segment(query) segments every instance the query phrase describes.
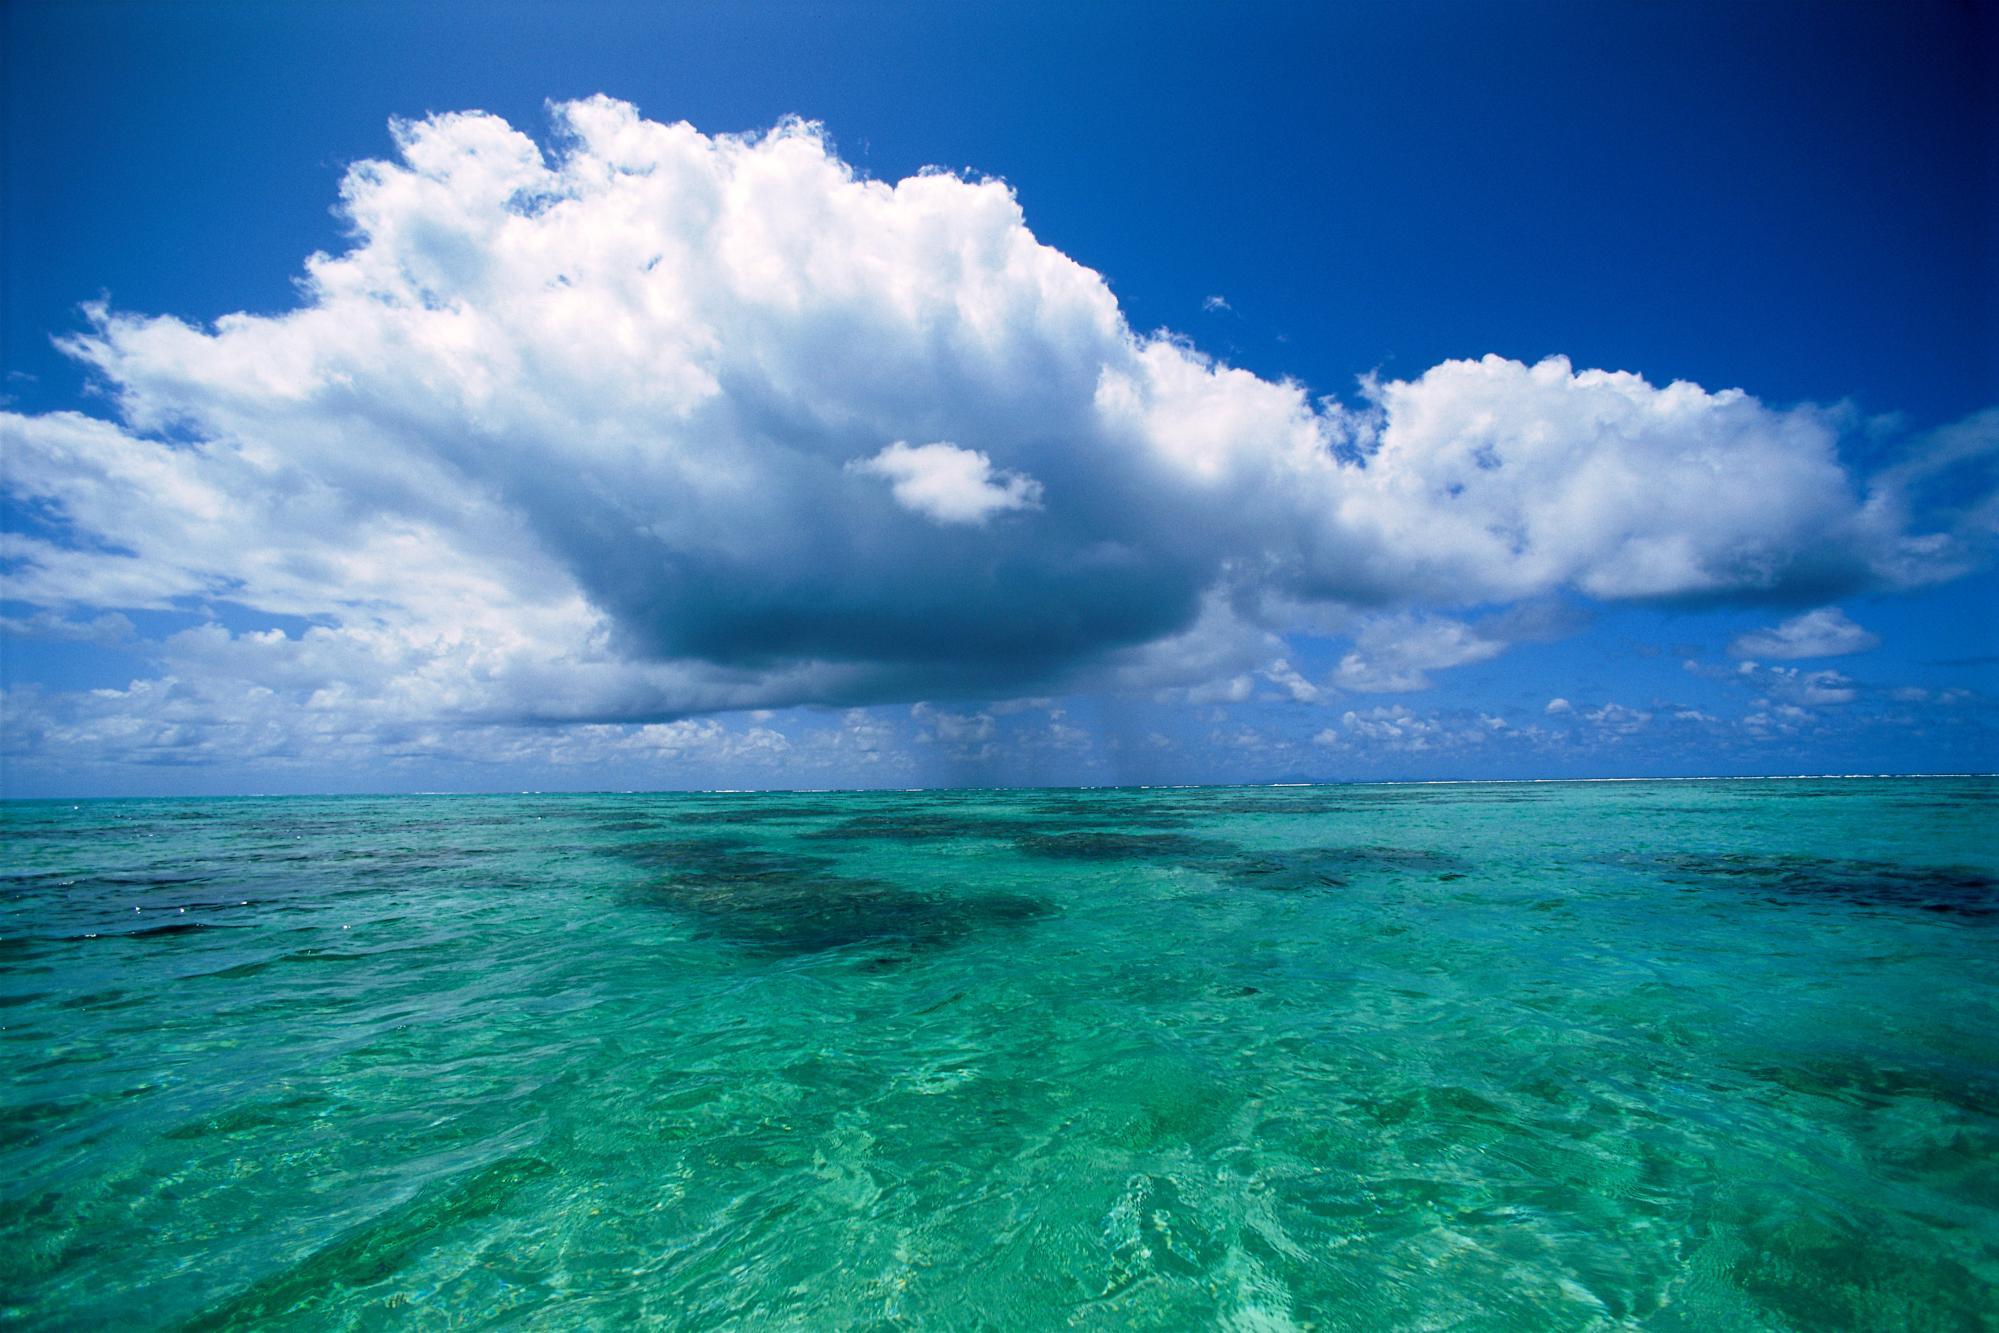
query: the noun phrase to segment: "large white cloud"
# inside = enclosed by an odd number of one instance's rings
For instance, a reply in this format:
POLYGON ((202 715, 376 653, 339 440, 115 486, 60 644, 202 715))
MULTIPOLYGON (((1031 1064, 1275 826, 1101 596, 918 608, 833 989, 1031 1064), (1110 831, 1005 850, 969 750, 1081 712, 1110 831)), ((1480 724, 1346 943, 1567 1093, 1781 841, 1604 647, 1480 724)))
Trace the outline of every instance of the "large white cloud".
POLYGON ((211 598, 315 623, 307 634, 206 635, 167 646, 193 670, 382 721, 650 721, 730 708, 1004 694, 1079 683, 1146 691, 1269 670, 1300 607, 1362 608, 1429 637, 1399 650, 1386 629, 1356 646, 1349 686, 1391 689, 1504 644, 1425 614, 1571 591, 1596 598, 1802 600, 1950 575, 1969 558, 1956 535, 1911 532, 1913 472, 1866 487, 1840 463, 1838 414, 1546 361, 1450 361, 1408 381, 1368 382, 1352 408, 1213 362, 1176 337, 1134 333, 1102 278, 1035 239, 1005 184, 938 173, 888 183, 856 177, 809 124, 714 138, 600 98, 556 107, 552 153, 494 116, 449 114, 394 127, 398 160, 355 165, 341 186, 351 245, 308 260, 296 310, 194 325, 91 307, 89 329, 67 343, 109 388, 117 418, 5 416, 5 486, 31 520, 3 538, 4 596, 64 613, 196 606, 211 598))

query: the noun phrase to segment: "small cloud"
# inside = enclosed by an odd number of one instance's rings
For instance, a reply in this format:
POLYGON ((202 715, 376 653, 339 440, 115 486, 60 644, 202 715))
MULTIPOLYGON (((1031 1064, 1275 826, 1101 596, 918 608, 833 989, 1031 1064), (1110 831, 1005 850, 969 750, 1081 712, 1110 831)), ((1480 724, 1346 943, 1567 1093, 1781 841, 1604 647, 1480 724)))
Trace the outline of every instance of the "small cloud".
POLYGON ((1742 727, 1757 739, 1769 739, 1775 735, 1792 735, 1816 721, 1816 716, 1807 709, 1794 704, 1777 704, 1743 717, 1742 727))
POLYGON ((1186 687, 1165 689, 1157 692, 1154 699, 1162 703, 1182 703, 1192 705, 1205 705, 1221 703, 1240 703, 1249 699, 1253 691, 1253 680, 1248 674, 1239 674, 1232 677, 1217 679, 1186 687))
POLYGON ((1615 702, 1607 702, 1600 707, 1582 714, 1585 719, 1613 737, 1633 734, 1642 729, 1651 721, 1652 716, 1650 712, 1628 707, 1615 702))
POLYGON ((1282 689, 1292 700, 1302 703, 1313 703, 1320 699, 1323 692, 1321 688, 1304 677, 1285 659, 1279 658, 1261 672, 1265 679, 1282 689))
POLYGON ((1807 672, 1800 668, 1766 665, 1753 660, 1742 660, 1732 669, 1690 661, 1685 664, 1689 672, 1707 679, 1728 681, 1760 691, 1765 697, 1760 703, 1766 704, 1773 699, 1810 707, 1853 702, 1860 690, 1854 681, 1840 672, 1828 669, 1807 672))
POLYGON ((955 746, 977 745, 992 739, 996 728, 994 718, 987 712, 956 714, 939 710, 926 703, 920 702, 911 708, 911 717, 929 730, 918 733, 917 740, 921 743, 929 743, 934 740, 955 746))
POLYGON ((1202 310, 1209 313, 1233 312, 1233 308, 1223 296, 1217 294, 1206 296, 1202 302, 1202 310))
POLYGON ((1850 703, 1857 697, 1858 691, 1852 679, 1836 671, 1822 670, 1808 673, 1796 668, 1769 667, 1764 669, 1758 680, 1773 698, 1808 707, 1850 703))
POLYGON ((1406 615, 1382 616, 1366 622, 1355 636, 1355 649, 1342 657, 1333 677, 1339 687, 1359 693, 1397 693, 1431 689, 1430 671, 1485 661, 1502 653, 1509 644, 1470 625, 1445 617, 1406 615))
POLYGON ((1049 749, 1074 752, 1086 750, 1090 747, 1090 734, 1082 728, 1070 725, 1064 721, 1067 713, 1058 708, 1050 711, 1048 725, 1045 732, 1030 735, 1029 742, 1049 749))
POLYGON ((1851 620, 1839 608, 1827 606, 1800 615, 1775 626, 1740 636, 1730 644, 1730 655, 1741 658, 1770 658, 1782 660, 1848 655, 1877 647, 1881 639, 1851 620))
POLYGON ((1566 698, 1556 697, 1549 700, 1544 710, 1547 715, 1559 715, 1573 713, 1573 708, 1570 702, 1566 698))
MULTIPOLYGON (((1486 744, 1489 737, 1505 730, 1504 720, 1481 714, 1474 719, 1419 715, 1402 705, 1392 705, 1363 710, 1347 710, 1340 720, 1346 736, 1379 749, 1410 753, 1464 748, 1486 744)), ((1314 740, 1321 744, 1336 744, 1328 736, 1339 736, 1329 729, 1314 740)))
POLYGON ((985 711, 995 716, 1006 716, 1018 713, 1033 711, 1052 711, 1055 707, 1055 700, 1047 697, 1025 697, 998 701, 988 705, 985 711))
POLYGON ((850 461, 849 470, 887 478, 897 504, 942 524, 982 524, 996 512, 1039 508, 1043 489, 1040 482, 1019 472, 995 471, 987 454, 942 441, 916 446, 896 440, 870 459, 850 461))
POLYGON ((1209 736, 1209 743, 1246 753, 1257 754, 1284 747, 1279 743, 1274 743, 1271 737, 1248 726, 1239 726, 1231 732, 1216 731, 1209 736))

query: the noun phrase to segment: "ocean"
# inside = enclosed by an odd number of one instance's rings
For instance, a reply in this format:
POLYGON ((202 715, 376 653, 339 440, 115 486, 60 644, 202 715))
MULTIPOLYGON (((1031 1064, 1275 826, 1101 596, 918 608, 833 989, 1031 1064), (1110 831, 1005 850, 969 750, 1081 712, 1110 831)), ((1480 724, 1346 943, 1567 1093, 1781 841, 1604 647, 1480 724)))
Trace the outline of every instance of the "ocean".
POLYGON ((842 793, 549 795, 6 802, 0 814, 0 1323, 26 1328, 704 1328, 1993 1329, 1999 1315, 1999 780, 1976 778, 842 793))

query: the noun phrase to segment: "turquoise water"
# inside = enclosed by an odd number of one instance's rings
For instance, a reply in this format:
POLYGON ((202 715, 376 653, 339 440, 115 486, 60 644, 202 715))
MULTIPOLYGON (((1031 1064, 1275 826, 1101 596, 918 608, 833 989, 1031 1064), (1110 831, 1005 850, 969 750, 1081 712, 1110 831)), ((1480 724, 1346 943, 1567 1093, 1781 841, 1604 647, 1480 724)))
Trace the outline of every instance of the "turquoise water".
POLYGON ((36 1328, 532 1326, 1378 1329, 1993 1328, 1999 1276, 1999 782, 1973 779, 861 794, 528 796, 13 803, 0 807, 0 1321, 36 1328))

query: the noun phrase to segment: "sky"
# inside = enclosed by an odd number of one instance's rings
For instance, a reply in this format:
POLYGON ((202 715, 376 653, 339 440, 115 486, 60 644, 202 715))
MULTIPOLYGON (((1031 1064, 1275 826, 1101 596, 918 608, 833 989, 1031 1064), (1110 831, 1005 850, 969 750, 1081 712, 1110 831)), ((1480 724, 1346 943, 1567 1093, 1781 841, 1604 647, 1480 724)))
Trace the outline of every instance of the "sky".
POLYGON ((0 794, 13 797, 371 791, 1034 785, 1974 771, 1999 769, 1999 256, 1999 11, 1987 4, 1743 4, 909 5, 14 3, 0 10, 5 114, 0 233, 0 794))

